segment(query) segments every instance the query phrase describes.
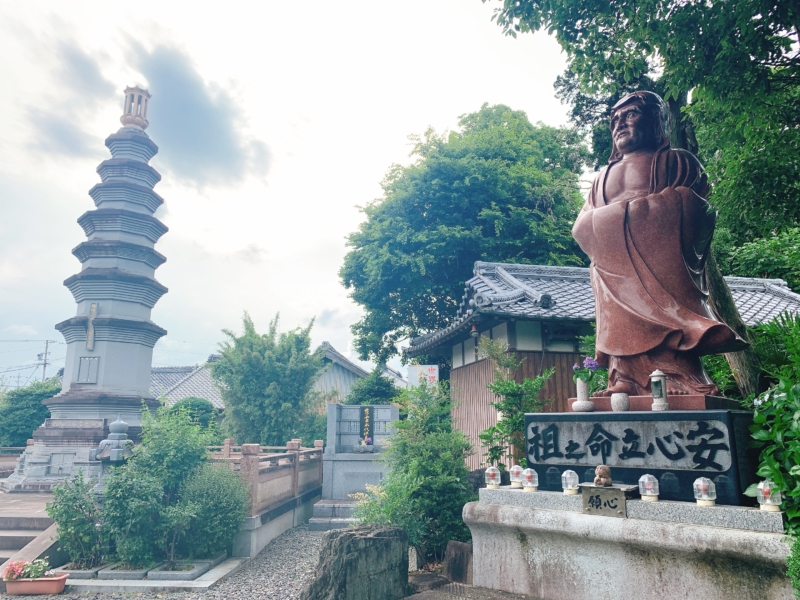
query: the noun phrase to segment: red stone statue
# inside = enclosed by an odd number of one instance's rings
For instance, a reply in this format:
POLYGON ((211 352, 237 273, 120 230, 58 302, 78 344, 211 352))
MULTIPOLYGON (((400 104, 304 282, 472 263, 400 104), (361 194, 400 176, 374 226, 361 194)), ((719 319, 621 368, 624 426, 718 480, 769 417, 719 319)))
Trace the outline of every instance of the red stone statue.
POLYGON ((609 368, 609 388, 595 395, 623 392, 633 396, 650 393, 650 374, 658 368, 668 375, 668 394, 716 395, 719 391, 702 367, 700 356, 742 350, 747 344, 714 314, 708 304, 705 268, 717 216, 705 199, 708 190, 707 179, 697 158, 688 151, 670 148, 667 132, 668 113, 662 99, 652 92, 635 92, 621 99, 612 109, 611 124, 613 147, 608 166, 598 173, 585 205, 573 227, 573 236, 591 260, 590 273, 596 301, 597 345, 596 362, 609 368))

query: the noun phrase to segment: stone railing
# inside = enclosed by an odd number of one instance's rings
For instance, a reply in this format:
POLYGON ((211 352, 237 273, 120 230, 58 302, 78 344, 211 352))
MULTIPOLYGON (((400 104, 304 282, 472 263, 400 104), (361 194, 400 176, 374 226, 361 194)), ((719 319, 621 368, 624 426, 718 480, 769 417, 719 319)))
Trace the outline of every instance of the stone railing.
POLYGON ((291 440, 285 447, 265 446, 254 444, 235 445, 232 440, 226 439, 224 446, 208 447, 211 460, 228 464, 234 471, 238 472, 249 488, 251 501, 250 512, 251 516, 259 515, 322 485, 322 462, 323 440, 316 440, 313 448, 302 448, 299 439, 291 440))

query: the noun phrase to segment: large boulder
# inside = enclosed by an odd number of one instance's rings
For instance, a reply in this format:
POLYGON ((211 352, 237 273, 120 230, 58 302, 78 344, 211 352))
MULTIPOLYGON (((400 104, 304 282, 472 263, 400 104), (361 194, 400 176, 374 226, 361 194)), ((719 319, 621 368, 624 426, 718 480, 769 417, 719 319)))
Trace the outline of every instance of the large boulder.
POLYGON ((361 526, 354 528, 330 531, 325 536, 319 562, 317 567, 314 581, 305 588, 300 596, 301 600, 399 600, 409 595, 408 582, 408 538, 404 530, 397 527, 361 526))

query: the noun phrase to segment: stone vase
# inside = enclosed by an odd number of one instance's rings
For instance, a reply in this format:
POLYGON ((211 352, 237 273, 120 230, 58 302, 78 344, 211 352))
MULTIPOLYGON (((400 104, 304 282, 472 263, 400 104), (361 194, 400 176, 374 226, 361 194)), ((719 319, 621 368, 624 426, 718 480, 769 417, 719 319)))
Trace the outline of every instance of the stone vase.
POLYGON ((572 405, 572 412, 593 412, 595 408, 594 403, 589 398, 589 392, 588 383, 578 378, 576 382, 577 392, 577 399, 572 405))
POLYGON ((617 412, 630 411, 630 404, 629 395, 626 393, 613 393, 610 398, 610 402, 612 411, 617 412))

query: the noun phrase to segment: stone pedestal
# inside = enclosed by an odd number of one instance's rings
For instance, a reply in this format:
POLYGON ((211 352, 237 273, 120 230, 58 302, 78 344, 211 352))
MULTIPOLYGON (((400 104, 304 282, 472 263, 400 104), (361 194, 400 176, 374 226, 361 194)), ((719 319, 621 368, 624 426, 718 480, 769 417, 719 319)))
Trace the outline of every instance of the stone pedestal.
MULTIPOLYGON (((703 395, 668 395, 669 410, 737 410, 741 408, 738 402, 722 397, 703 395)), ((629 396, 629 411, 652 411, 653 396, 629 396)), ((609 396, 597 397, 592 396, 590 399, 594 405, 594 410, 600 412, 612 412, 611 400, 609 396)), ((578 398, 569 398, 568 405, 571 411, 574 403, 581 400, 578 398)))
POLYGON ((471 530, 473 543, 473 585, 551 600, 573 600, 579 598, 598 600, 615 600, 621 597, 657 598, 661 600, 750 600, 754 598, 789 600, 794 596, 786 572, 786 562, 790 549, 784 538, 781 519, 765 517, 762 510, 731 507, 698 508, 691 503, 630 501, 630 512, 637 518, 619 518, 581 514, 581 499, 548 492, 527 493, 503 489, 481 490, 480 501, 467 504, 463 512, 464 521, 471 530))
POLYGON ((659 480, 661 499, 668 500, 694 501, 692 482, 701 476, 710 478, 716 485, 718 504, 753 505, 753 499, 743 496, 744 490, 756 480, 757 453, 748 448, 750 437, 748 426, 752 423, 752 412, 727 410, 671 411, 656 412, 535 413, 526 415, 527 465, 537 471, 540 490, 561 491, 561 474, 568 469, 576 472, 581 482, 593 482, 596 465, 609 465, 614 483, 638 485, 638 478, 647 472, 659 480))

